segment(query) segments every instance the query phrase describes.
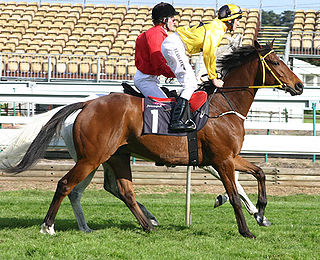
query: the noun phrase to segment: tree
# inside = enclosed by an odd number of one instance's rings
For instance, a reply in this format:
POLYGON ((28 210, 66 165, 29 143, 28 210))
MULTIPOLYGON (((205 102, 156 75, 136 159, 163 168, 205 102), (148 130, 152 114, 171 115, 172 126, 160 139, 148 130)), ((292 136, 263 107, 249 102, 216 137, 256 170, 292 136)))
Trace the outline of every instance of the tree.
POLYGON ((273 12, 275 11, 266 11, 262 10, 262 25, 265 26, 279 26, 280 24, 280 15, 275 13, 273 12))
POLYGON ((283 11, 280 16, 280 22, 282 26, 291 27, 292 24, 294 19, 294 11, 292 11, 286 10, 288 11, 283 11))
POLYGON ((294 11, 284 11, 280 14, 273 13, 275 12, 273 11, 266 11, 262 10, 262 25, 265 26, 281 26, 290 27, 293 22, 294 16, 294 11))

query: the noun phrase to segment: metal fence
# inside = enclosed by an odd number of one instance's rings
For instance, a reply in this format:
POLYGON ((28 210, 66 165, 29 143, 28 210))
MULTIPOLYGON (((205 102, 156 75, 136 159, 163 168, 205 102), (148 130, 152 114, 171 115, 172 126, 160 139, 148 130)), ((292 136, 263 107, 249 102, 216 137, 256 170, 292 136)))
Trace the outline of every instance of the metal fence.
MULTIPOLYGON (((0 79, 19 80, 45 81, 64 80, 84 80, 97 82, 114 80, 123 81, 128 81, 133 80, 136 69, 133 56, 106 56, 66 54, 41 54, 19 53, 0 53, 0 79)), ((199 68, 200 56, 195 55, 190 58, 191 64, 196 71, 199 68)))
POLYGON ((133 57, 117 56, 98 56, 82 55, 44 54, 5 53, 0 53, 0 77, 3 79, 17 79, 21 80, 25 79, 34 80, 43 80, 47 81, 68 79, 69 80, 77 79, 97 81, 110 80, 131 80, 136 70, 133 57))

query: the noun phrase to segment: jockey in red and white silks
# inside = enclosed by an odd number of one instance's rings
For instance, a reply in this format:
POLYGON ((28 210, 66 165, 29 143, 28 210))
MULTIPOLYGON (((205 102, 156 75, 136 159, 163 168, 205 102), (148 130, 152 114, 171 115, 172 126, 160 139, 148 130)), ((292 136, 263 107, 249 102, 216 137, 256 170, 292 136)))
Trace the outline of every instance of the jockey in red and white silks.
POLYGON ((168 36, 168 32, 175 30, 175 21, 174 16, 179 14, 175 10, 171 4, 161 2, 155 6, 152 11, 152 18, 155 26, 139 35, 136 41, 135 54, 135 64, 137 68, 134 78, 134 84, 145 97, 150 96, 164 98, 168 97, 164 93, 160 88, 158 76, 162 75, 168 78, 173 78, 175 75, 168 66, 161 52, 161 45, 164 39, 168 36))

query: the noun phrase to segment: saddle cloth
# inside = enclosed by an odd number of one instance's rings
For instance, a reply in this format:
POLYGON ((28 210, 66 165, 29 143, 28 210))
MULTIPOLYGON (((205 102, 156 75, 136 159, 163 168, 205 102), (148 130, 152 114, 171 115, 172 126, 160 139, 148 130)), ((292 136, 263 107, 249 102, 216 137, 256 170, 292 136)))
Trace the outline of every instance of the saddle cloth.
MULTIPOLYGON (((143 134, 173 135, 176 136, 185 136, 188 134, 186 132, 178 133, 169 131, 169 125, 171 117, 171 113, 173 108, 176 103, 176 98, 162 98, 148 97, 143 99, 142 107, 144 114, 144 121, 143 134)), ((207 122, 208 116, 207 118, 209 106, 207 100, 207 93, 203 91, 199 91, 194 93, 190 100, 191 119, 196 123, 197 127, 197 131, 201 130, 207 122)))

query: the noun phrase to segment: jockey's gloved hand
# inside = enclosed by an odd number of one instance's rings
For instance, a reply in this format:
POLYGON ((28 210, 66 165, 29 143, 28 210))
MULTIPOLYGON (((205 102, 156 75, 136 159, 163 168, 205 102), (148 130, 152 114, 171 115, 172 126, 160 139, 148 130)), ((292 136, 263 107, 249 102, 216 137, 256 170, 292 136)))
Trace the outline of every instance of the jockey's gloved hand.
POLYGON ((175 78, 166 78, 165 81, 166 84, 170 84, 173 83, 174 79, 175 78))

